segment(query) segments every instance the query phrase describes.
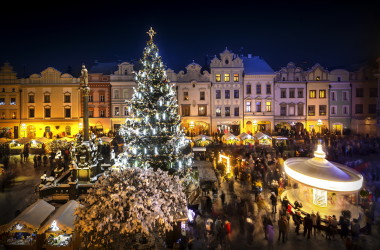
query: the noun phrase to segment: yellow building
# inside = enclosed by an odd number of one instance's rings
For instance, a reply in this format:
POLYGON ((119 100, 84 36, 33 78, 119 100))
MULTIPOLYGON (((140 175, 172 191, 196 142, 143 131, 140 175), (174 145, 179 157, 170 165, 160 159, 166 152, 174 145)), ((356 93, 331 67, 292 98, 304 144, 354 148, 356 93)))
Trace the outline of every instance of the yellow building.
POLYGON ((80 92, 79 90, 80 82, 79 78, 75 78, 69 74, 63 74, 50 66, 39 74, 33 74, 28 78, 20 79, 21 83, 21 114, 20 125, 21 123, 20 137, 36 138, 46 136, 72 136, 79 132, 80 114, 80 92))

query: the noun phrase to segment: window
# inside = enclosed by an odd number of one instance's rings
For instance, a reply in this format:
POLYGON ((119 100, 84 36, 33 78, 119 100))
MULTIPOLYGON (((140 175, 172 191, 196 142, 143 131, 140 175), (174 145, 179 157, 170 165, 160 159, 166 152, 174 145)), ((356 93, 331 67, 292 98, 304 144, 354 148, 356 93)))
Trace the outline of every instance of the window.
POLYGON ((51 108, 49 107, 45 107, 44 112, 45 119, 46 118, 50 118, 51 116, 51 108))
POLYGON ((330 109, 330 113, 331 115, 335 115, 338 113, 336 113, 337 111, 337 107, 335 106, 331 106, 330 109))
POLYGON ((288 108, 284 105, 283 105, 281 106, 280 107, 280 116, 286 116, 286 115, 287 111, 286 113, 287 109, 285 108, 288 108))
POLYGON ((216 99, 221 99, 221 90, 216 90, 216 99))
POLYGON ((326 105, 319 105, 319 115, 324 115, 322 116, 326 115, 326 105))
POLYGON ((294 88, 290 88, 289 91, 289 98, 295 98, 295 89, 294 88))
POLYGON ((115 99, 119 99, 119 90, 114 90, 114 97, 115 99))
POLYGON ((6 98, 2 97, 0 99, 0 105, 5 105, 5 99, 6 98))
POLYGON ((93 102, 93 94, 89 94, 91 95, 88 95, 88 102, 93 102))
POLYGON ((330 93, 331 97, 331 101, 336 101, 337 100, 336 97, 336 91, 331 91, 330 93))
POLYGON ((50 98, 50 94, 44 94, 44 103, 50 103, 51 102, 50 98))
POLYGON ((251 94, 251 85, 249 84, 247 85, 246 86, 246 94, 251 94))
POLYGON ((246 103, 246 112, 251 112, 251 103, 252 102, 248 101, 246 103))
POLYGON ((65 118, 71 118, 71 108, 70 107, 66 107, 64 111, 65 111, 65 118))
POLYGON ((377 88, 370 88, 369 96, 372 97, 377 97, 377 88))
POLYGON ((222 108, 218 107, 216 109, 216 116, 221 116, 221 109, 222 108))
POLYGON ((368 113, 371 114, 375 114, 376 112, 376 104, 369 104, 368 107, 368 113))
POLYGON ((303 98, 303 89, 301 88, 302 89, 297 89, 297 97, 299 98, 303 98))
POLYGON ((225 107, 225 116, 228 116, 229 118, 230 114, 230 107, 225 107))
POLYGON ((343 91, 342 94, 342 99, 343 101, 347 101, 348 100, 348 96, 349 92, 347 91, 343 91))
POLYGON ((16 112, 11 112, 11 119, 16 119, 16 112))
POLYGON ((234 90, 234 97, 235 99, 239 98, 239 90, 234 90))
POLYGON ((119 116, 120 114, 120 108, 119 107, 115 107, 114 110, 114 114, 115 116, 119 116))
POLYGON ((271 94, 271 84, 267 84, 266 87, 266 94, 269 94, 267 95, 271 94))
POLYGON ((205 105, 198 105, 198 116, 207 116, 207 106, 205 105))
POLYGON ((342 105, 342 113, 345 115, 349 115, 349 106, 348 105, 344 105, 343 107, 342 105))
POLYGON ((64 103, 70 103, 71 101, 71 94, 70 93, 66 93, 64 96, 64 103))
POLYGON ((221 82, 221 74, 216 74, 215 77, 215 81, 217 82, 221 82))
POLYGON ((288 113, 289 111, 289 116, 294 116, 295 114, 295 104, 289 104, 288 113))
POLYGON ((92 118, 94 117, 94 110, 92 109, 87 110, 89 111, 89 117, 92 118))
POLYGON ((184 99, 185 101, 189 100, 189 95, 187 91, 186 91, 184 92, 183 93, 184 99))
POLYGON ((261 101, 257 101, 256 104, 256 112, 262 112, 261 107, 261 101))
POLYGON ((125 115, 123 116, 129 116, 129 109, 126 105, 123 110, 124 110, 123 114, 125 115))
POLYGON ((363 88, 356 88, 356 97, 364 97, 364 93, 363 88))
POLYGON ((287 89, 283 88, 279 91, 281 91, 280 94, 281 99, 282 98, 286 98, 286 90, 287 89))
POLYGON ((202 91, 200 93, 200 100, 205 100, 205 93, 206 92, 202 91))
POLYGON ((1 119, 5 119, 5 112, 1 112, 1 119))
POLYGON ((182 116, 190 116, 190 105, 182 105, 182 116))
POLYGON ((321 77, 320 76, 316 76, 316 81, 320 81, 321 79, 321 77))
POLYGON ((234 114, 235 118, 237 116, 239 116, 239 107, 235 107, 234 110, 234 114))
POLYGON ((297 107, 297 115, 299 116, 303 116, 304 114, 304 108, 303 104, 298 104, 297 107))
POLYGON ((10 100, 10 105, 16 105, 16 98, 15 97, 11 97, 10 100))
POLYGON ((35 102, 35 98, 34 94, 29 94, 28 97, 28 103, 34 103, 35 102))
POLYGON ((261 94, 261 84, 257 84, 256 87, 256 94, 261 94))
POLYGON ((125 99, 129 99, 130 98, 129 94, 129 90, 127 89, 123 89, 123 98, 125 99))
POLYGON ((308 115, 311 116, 315 116, 315 105, 308 105, 308 115))
POLYGON ((225 90, 225 99, 230 99, 230 90, 225 90))
POLYGON ((314 99, 312 98, 316 98, 316 90, 310 90, 309 93, 309 98, 314 99))
POLYGON ((104 94, 100 94, 99 98, 100 100, 100 102, 105 102, 105 95, 104 94))
POLYGON ((224 81, 226 82, 230 82, 230 74, 224 74, 224 81))
POLYGON ((271 106, 272 108, 271 103, 270 101, 266 101, 266 112, 272 112, 272 109, 271 106))
POLYGON ((29 118, 34 118, 35 116, 35 111, 34 107, 30 107, 29 110, 29 118))
POLYGON ((319 98, 326 98, 326 90, 319 90, 319 98))
POLYGON ((15 92, 15 88, 12 88, 12 92, 15 92))
POLYGON ((105 109, 104 111, 103 109, 99 111, 100 118, 101 117, 105 117, 105 109))
POLYGON ((355 104, 355 113, 358 114, 362 114, 363 112, 363 104, 355 104))
POLYGON ((234 74, 234 82, 239 82, 239 74, 234 74))
POLYGON ((341 77, 337 77, 337 81, 340 82, 341 82, 341 77))

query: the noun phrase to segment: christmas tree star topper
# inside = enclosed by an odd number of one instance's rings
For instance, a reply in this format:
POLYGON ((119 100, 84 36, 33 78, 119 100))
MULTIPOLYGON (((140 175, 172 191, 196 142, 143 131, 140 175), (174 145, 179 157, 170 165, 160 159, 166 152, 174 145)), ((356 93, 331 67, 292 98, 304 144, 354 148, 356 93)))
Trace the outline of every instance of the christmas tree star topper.
POLYGON ((156 33, 157 34, 152 28, 151 26, 150 29, 147 33, 150 37, 150 41, 154 40, 153 39, 153 37, 156 33))

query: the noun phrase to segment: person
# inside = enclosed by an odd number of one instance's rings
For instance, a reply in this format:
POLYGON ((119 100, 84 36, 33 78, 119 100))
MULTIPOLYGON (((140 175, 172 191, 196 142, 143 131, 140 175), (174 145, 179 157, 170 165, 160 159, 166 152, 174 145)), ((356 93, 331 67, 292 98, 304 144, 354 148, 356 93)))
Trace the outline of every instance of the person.
POLYGON ((215 227, 214 232, 216 233, 216 237, 219 242, 222 243, 222 239, 223 233, 222 234, 223 227, 223 223, 221 219, 220 220, 220 216, 218 216, 217 220, 215 222, 215 227))
POLYGON ((334 239, 335 235, 337 231, 338 222, 335 215, 334 214, 331 218, 329 225, 330 229, 330 232, 333 239, 334 239))
POLYGON ((253 241, 253 237, 254 227, 253 221, 249 216, 246 221, 247 223, 247 231, 246 229, 247 235, 247 242, 250 246, 251 245, 253 241))
POLYGON ((307 239, 310 239, 311 232, 313 224, 310 214, 309 215, 308 213, 304 219, 304 237, 305 237, 307 233, 307 239))
POLYGON ((279 219, 278 224, 279 232, 278 241, 279 243, 282 236, 282 241, 284 244, 287 239, 287 235, 289 227, 289 222, 286 216, 284 215, 279 219))
POLYGON ((225 194, 223 190, 222 191, 222 192, 220 196, 222 204, 222 206, 224 206, 225 200, 225 194))
POLYGON ((317 217, 315 213, 314 212, 313 210, 312 213, 310 217, 311 217, 312 223, 313 232, 314 236, 316 236, 317 228, 317 217))
POLYGON ((276 214, 277 212, 277 197, 274 192, 271 192, 270 198, 272 206, 272 214, 276 214))
POLYGON ((293 219, 295 227, 295 232, 298 236, 299 234, 300 226, 302 222, 302 218, 299 211, 296 211, 293 215, 293 219))
POLYGON ((358 219, 353 219, 353 222, 351 224, 351 231, 352 239, 353 241, 357 241, 359 239, 360 231, 360 225, 358 219))
POLYGON ((265 229, 267 237, 268 245, 268 249, 273 249, 274 235, 274 228, 271 220, 268 218, 266 229, 266 231, 265 229))
POLYGON ((262 217, 262 221, 264 233, 264 237, 265 235, 264 239, 267 240, 267 230, 266 230, 268 223, 269 219, 267 215, 265 213, 262 217))
POLYGON ((319 210, 316 214, 317 220, 316 218, 317 228, 318 233, 320 233, 321 229, 321 217, 319 213, 319 210))
POLYGON ((346 239, 348 237, 349 231, 349 223, 348 219, 347 219, 342 216, 340 216, 339 223, 339 224, 341 227, 340 233, 341 239, 346 239))

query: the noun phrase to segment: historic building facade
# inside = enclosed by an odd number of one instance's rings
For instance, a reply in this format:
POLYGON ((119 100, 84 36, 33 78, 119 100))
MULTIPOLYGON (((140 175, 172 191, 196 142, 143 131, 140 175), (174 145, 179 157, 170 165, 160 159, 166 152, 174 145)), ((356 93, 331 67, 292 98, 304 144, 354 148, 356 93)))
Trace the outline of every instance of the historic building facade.
POLYGON ((72 136, 79 132, 79 124, 81 121, 81 112, 79 84, 79 78, 76 78, 69 74, 63 74, 59 71, 50 67, 38 74, 33 74, 27 78, 20 79, 21 89, 21 101, 22 105, 20 122, 21 124, 21 130, 19 134, 23 137, 33 138, 44 137, 57 136, 61 137, 66 136, 72 136))
POLYGON ((210 134, 211 124, 211 88, 210 73, 205 70, 201 73, 202 67, 198 64, 193 62, 186 67, 186 71, 180 71, 177 76, 176 80, 171 80, 176 83, 177 95, 179 110, 182 119, 181 123, 185 131, 188 136, 203 134, 210 134))
POLYGON ((210 65, 211 75, 211 117, 212 121, 211 130, 214 133, 226 133, 228 132, 238 134, 243 131, 242 122, 243 114, 242 110, 243 90, 243 77, 244 67, 242 58, 241 58, 227 49, 224 52, 220 53, 219 57, 215 56, 211 61, 210 65))
POLYGON ((264 132, 272 132, 274 125, 275 104, 274 91, 274 82, 275 74, 272 68, 261 58, 257 56, 253 56, 249 54, 247 57, 243 57, 244 72, 243 109, 243 121, 244 131, 247 133, 255 133, 259 131, 264 132))
POLYGON ((276 74, 275 85, 275 105, 274 110, 275 114, 275 124, 277 129, 285 128, 290 130, 293 125, 299 131, 305 128, 306 122, 306 95, 307 97, 305 74, 302 68, 296 66, 293 62, 289 62, 286 67, 281 68, 276 74))

